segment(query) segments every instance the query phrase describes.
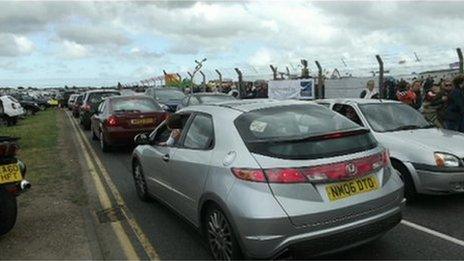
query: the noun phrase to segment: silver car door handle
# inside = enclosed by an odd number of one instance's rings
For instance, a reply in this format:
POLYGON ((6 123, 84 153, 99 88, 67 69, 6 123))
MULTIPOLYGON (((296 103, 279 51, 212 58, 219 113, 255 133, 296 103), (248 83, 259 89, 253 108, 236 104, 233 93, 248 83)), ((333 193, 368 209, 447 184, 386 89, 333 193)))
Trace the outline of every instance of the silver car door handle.
POLYGON ((169 154, 166 154, 162 156, 163 161, 167 162, 171 159, 170 158, 169 154))

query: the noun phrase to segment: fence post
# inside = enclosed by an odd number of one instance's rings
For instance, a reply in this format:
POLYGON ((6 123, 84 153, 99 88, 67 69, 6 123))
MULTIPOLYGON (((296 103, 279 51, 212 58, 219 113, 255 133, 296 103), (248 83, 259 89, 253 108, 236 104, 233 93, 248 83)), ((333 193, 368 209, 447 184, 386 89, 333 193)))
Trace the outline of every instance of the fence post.
POLYGON ((377 59, 379 66, 379 94, 380 98, 385 98, 385 89, 383 85, 384 79, 384 64, 382 58, 377 53, 376 58, 377 59))
POLYGON ((241 99, 243 96, 243 76, 241 71, 237 68, 233 69, 235 70, 238 76, 238 84, 239 86, 238 85, 239 98, 241 99))
POLYGON ((180 74, 178 73, 176 73, 177 77, 178 77, 180 82, 182 82, 182 78, 180 74))
POLYGON ((277 67, 275 67, 272 65, 270 65, 271 71, 272 69, 273 76, 273 80, 277 80, 277 72, 278 74, 277 70, 277 67))
POLYGON ((193 79, 194 75, 190 72, 187 72, 190 78, 190 93, 193 93, 194 83, 193 84, 193 79))
POLYGON ((288 79, 290 79, 290 71, 288 66, 286 66, 286 74, 288 79))
POLYGON ((214 71, 218 74, 219 78, 219 91, 221 94, 223 90, 222 87, 222 76, 221 72, 217 69, 214 71))
POLYGON ((301 78, 305 79, 309 78, 309 73, 308 64, 307 60, 303 59, 302 58, 301 63, 303 67, 301 71, 301 78))
POLYGON ((459 74, 463 74, 464 72, 464 68, 463 55, 461 49, 462 48, 456 48, 459 60, 459 74))
POLYGON ((163 73, 166 77, 167 73, 163 68, 163 73))
POLYGON ((199 72, 202 76, 202 91, 205 92, 206 92, 206 78, 204 73, 200 70, 199 72))
POLYGON ((318 99, 322 98, 323 100, 325 97, 325 86, 324 81, 322 68, 319 62, 317 61, 315 61, 316 65, 318 69, 318 82, 316 94, 316 98, 318 99))

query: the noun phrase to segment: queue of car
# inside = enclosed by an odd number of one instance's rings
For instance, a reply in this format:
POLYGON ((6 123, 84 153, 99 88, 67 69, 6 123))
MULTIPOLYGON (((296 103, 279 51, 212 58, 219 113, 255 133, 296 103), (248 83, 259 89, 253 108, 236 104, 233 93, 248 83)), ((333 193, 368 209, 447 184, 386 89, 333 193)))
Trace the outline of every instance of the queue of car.
POLYGON ((404 194, 411 200, 417 193, 444 194, 464 192, 464 136, 458 133, 435 128, 413 109, 399 102, 375 100, 341 99, 310 101, 280 101, 268 99, 240 100, 226 94, 200 93, 186 95, 178 90, 151 88, 142 95, 122 95, 117 90, 91 91, 71 97, 69 107, 80 120, 85 129, 91 129, 93 140, 98 140, 103 151, 108 152, 113 146, 136 144, 132 157, 132 172, 137 194, 144 201, 154 198, 164 203, 188 221, 202 233, 213 257, 217 259, 248 258, 278 258, 289 252, 295 255, 321 255, 357 246, 376 239, 399 223, 405 202, 404 194), (174 112, 178 116, 180 137, 173 146, 167 143, 173 130, 168 127, 168 120, 174 112))

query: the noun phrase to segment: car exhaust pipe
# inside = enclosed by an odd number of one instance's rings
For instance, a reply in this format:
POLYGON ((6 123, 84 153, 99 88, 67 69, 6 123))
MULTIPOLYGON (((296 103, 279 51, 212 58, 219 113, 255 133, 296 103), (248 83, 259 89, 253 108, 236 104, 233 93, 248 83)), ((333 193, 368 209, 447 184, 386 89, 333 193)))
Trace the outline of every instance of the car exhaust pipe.
POLYGON ((30 182, 26 180, 22 180, 20 183, 20 188, 22 192, 24 192, 30 189, 31 187, 31 186, 30 182))

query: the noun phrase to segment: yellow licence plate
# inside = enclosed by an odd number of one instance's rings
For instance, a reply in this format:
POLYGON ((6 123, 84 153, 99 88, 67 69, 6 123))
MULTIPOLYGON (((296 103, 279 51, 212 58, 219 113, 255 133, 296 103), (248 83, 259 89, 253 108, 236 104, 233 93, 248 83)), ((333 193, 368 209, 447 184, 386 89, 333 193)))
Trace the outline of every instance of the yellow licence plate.
POLYGON ((135 125, 139 125, 150 124, 154 123, 154 119, 152 118, 147 118, 143 119, 135 119, 131 120, 131 124, 135 125))
POLYGON ((379 188, 379 184, 378 180, 376 176, 368 176, 344 182, 332 184, 326 186, 326 190, 329 200, 333 201, 349 197, 351 196, 368 192, 375 190, 379 188))
POLYGON ((15 182, 20 181, 22 180, 22 176, 20 170, 19 165, 15 163, 16 164, 0 165, 0 184, 15 182))

